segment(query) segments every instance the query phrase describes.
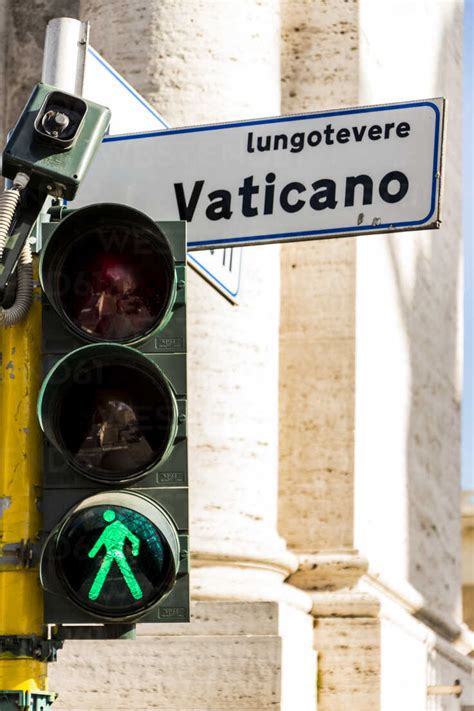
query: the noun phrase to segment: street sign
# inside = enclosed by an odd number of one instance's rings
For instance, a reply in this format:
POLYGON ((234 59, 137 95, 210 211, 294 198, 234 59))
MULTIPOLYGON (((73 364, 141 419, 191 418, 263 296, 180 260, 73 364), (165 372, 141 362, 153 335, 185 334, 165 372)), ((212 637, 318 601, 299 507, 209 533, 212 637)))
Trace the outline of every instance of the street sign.
POLYGON ((122 134, 133 131, 155 131, 161 128, 168 128, 169 124, 165 120, 99 53, 88 45, 85 64, 83 88, 82 93, 85 98, 102 97, 102 103, 106 104, 112 113, 109 134, 114 135, 122 134))
POLYGON ((186 220, 188 224, 188 249, 193 250, 334 237, 399 230, 426 229, 439 226, 439 208, 444 106, 444 98, 256 120, 106 137, 88 176, 81 186, 77 201, 81 206, 97 199, 98 184, 101 200, 124 203, 166 220, 186 220))
POLYGON ((209 283, 219 290, 231 301, 236 303, 240 292, 242 265, 243 248, 239 247, 230 247, 230 248, 203 250, 196 252, 188 253, 187 257, 188 263, 192 265, 209 283))
MULTIPOLYGON (((112 136, 129 132, 155 131, 170 126, 165 120, 98 52, 89 46, 87 50, 84 75, 83 96, 91 100, 97 100, 111 108, 112 116, 108 134, 112 136)), ((205 250, 197 254, 188 254, 188 263, 197 271, 213 286, 232 302, 237 302, 240 289, 242 253, 241 248, 230 248, 221 250, 205 250)), ((126 173, 119 175, 113 170, 107 180, 125 179, 126 173)), ((95 191, 94 203, 101 199, 102 192, 95 191)), ((156 215, 153 209, 156 219, 161 219, 160 215, 156 215)))

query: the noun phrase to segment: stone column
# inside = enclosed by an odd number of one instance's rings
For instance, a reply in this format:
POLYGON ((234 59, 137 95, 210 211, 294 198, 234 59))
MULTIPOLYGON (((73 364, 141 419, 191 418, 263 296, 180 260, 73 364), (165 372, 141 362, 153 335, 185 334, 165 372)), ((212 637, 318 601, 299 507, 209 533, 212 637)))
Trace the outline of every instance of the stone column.
MULTIPOLYGON (((425 677, 431 687, 463 678, 472 661, 463 655, 472 649, 472 637, 462 628, 460 600, 460 413, 462 358, 463 261, 462 246, 462 130, 462 62, 463 2, 386 2, 383 9, 371 0, 359 0, 361 32, 360 55, 360 100, 363 105, 441 96, 447 97, 440 228, 360 240, 357 246, 357 362, 355 539, 370 561, 365 587, 378 595, 382 605, 381 695, 383 710, 400 708, 409 693, 414 708, 435 708, 441 700, 426 696, 425 677), (403 49, 400 53, 399 37, 403 36, 403 49), (416 626, 418 641, 413 640, 416 626)), ((460 705, 470 705, 474 689, 468 680, 460 705)))
POLYGON ((459 590, 459 380, 460 269, 462 262, 459 239, 460 61, 462 3, 378 2, 367 0, 339 3, 284 0, 282 19, 282 68, 283 110, 288 113, 447 96, 449 115, 444 170, 445 188, 443 224, 440 231, 382 235, 287 246, 281 249, 282 311, 281 320, 280 529, 301 563, 289 580, 312 594, 316 646, 319 652, 319 711, 398 710, 409 696, 412 709, 426 708, 426 669, 430 669, 430 683, 445 683, 455 667, 460 679, 469 665, 452 644, 465 651, 469 644, 457 619, 459 590))
MULTIPOLYGON (((151 705, 152 687, 147 669, 153 661, 154 674, 166 677, 171 650, 173 675, 160 698, 161 708, 212 709, 275 708, 287 711, 315 711, 315 658, 312 649, 312 618, 306 614, 312 605, 307 594, 283 582, 297 567, 297 561, 277 532, 279 273, 279 247, 247 248, 243 258, 243 280, 239 306, 232 306, 189 269, 188 313, 189 355, 188 367, 192 569, 193 623, 140 630, 131 674, 140 687, 133 699, 151 705)), ((253 1, 179 0, 124 1, 82 0, 80 18, 91 22, 91 43, 173 126, 280 114, 279 52, 280 30, 278 0, 253 1)), ((54 681, 68 704, 65 675, 77 655, 85 654, 87 645, 70 646, 54 681)), ((112 665, 112 647, 108 648, 97 662, 107 676, 112 665)))
MULTIPOLYGON (((356 241, 350 237, 334 240, 288 244, 282 247, 280 395, 281 399, 280 430, 280 529, 299 558, 301 566, 291 582, 307 589, 333 590, 353 585, 367 567, 354 547, 354 443, 356 323, 355 316, 356 241)), ((356 3, 329 4, 304 0, 294 3, 288 0, 282 3, 282 109, 284 113, 295 113, 358 105, 358 7, 356 3)))
MULTIPOLYGON (((299 559, 299 569, 289 580, 311 594, 315 619, 314 640, 319 653, 318 670, 318 708, 322 711, 364 711, 378 708, 380 657, 378 603, 372 596, 355 591, 356 584, 367 568, 367 561, 356 551, 354 537, 355 357, 356 342, 355 299, 356 277, 356 240, 346 239, 288 244, 281 248, 280 461, 279 529, 299 559)), ((282 113, 298 113, 358 105, 359 24, 357 3, 327 3, 309 0, 282 0, 282 113)))
MULTIPOLYGON (((290 594, 297 604, 292 587, 284 592, 280 582, 296 568, 296 558, 287 552, 285 542, 277 535, 278 403, 279 249, 273 246, 245 250, 241 305, 233 307, 190 269, 189 303, 189 414, 191 502, 194 597, 202 598, 262 599, 262 586, 267 600, 290 594)), ((169 0, 155 2, 82 0, 81 18, 91 20, 91 43, 174 126, 278 114, 280 101, 279 74, 279 17, 277 0, 233 2, 169 0)))

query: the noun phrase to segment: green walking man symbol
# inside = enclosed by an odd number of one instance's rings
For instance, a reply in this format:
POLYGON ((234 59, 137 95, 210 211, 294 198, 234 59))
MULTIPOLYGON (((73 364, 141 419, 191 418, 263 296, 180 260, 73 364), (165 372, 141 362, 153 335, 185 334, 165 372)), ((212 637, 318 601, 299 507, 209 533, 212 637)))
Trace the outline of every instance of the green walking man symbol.
POLYGON ((103 514, 103 518, 108 524, 88 554, 89 558, 94 558, 101 547, 104 546, 106 550, 104 558, 92 584, 88 596, 90 600, 97 600, 101 592, 104 583, 114 561, 118 566, 134 600, 140 600, 144 595, 130 567, 123 550, 126 539, 130 541, 132 548, 132 555, 137 556, 139 552, 140 540, 120 520, 115 520, 116 516, 115 512, 107 509, 103 514))

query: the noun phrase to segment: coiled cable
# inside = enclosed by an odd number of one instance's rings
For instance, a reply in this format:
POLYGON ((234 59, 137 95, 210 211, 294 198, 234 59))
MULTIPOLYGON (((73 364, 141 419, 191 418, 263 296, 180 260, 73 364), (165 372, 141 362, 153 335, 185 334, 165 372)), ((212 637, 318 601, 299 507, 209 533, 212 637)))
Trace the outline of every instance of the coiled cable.
MULTIPOLYGON (((30 309, 33 299, 33 276, 32 255, 30 246, 27 241, 21 251, 17 267, 17 288, 14 302, 9 308, 3 309, 0 305, 0 326, 11 326, 23 320, 30 309)), ((5 190, 0 196, 0 260, 2 256, 21 196, 21 192, 26 186, 29 180, 28 176, 23 173, 18 173, 13 182, 13 187, 5 190)))

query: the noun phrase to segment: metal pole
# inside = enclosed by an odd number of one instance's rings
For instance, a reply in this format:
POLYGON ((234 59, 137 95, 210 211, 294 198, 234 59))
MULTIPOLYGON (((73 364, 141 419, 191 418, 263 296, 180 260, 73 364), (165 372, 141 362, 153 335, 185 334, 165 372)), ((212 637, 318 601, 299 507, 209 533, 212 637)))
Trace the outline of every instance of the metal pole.
MULTIPOLYGON (((41 377, 41 303, 40 288, 36 286, 32 307, 26 319, 15 326, 0 329, 0 611, 0 637, 4 646, 0 661, 0 690, 42 695, 47 689, 47 663, 25 653, 23 645, 19 653, 5 653, 5 648, 14 649, 21 637, 44 636, 43 609, 43 598, 37 569, 29 566, 23 552, 28 551, 26 542, 37 542, 41 525, 38 503, 41 493, 41 435, 36 414, 37 400, 41 377)), ((67 92, 81 94, 88 37, 88 24, 68 18, 58 18, 48 24, 46 36, 42 80, 67 92)), ((34 263, 37 284, 37 259, 34 263)))
MULTIPOLYGON (((0 508, 2 513, 0 520, 0 635, 43 635, 42 596, 37 569, 24 567, 20 556, 11 555, 11 549, 21 551, 23 542, 37 540, 40 528, 40 517, 38 509, 38 499, 41 483, 40 450, 40 434, 36 414, 36 403, 40 383, 41 311, 38 289, 36 288, 32 307, 26 319, 15 326, 0 329, 1 376, 0 385, 0 508)), ((47 665, 30 657, 2 656, 0 660, 0 690, 46 691, 47 683, 47 665)))
POLYGON ((46 32, 42 78, 43 82, 54 86, 66 92, 78 95, 82 95, 85 63, 89 33, 89 23, 70 18, 57 18, 49 21, 46 32))

